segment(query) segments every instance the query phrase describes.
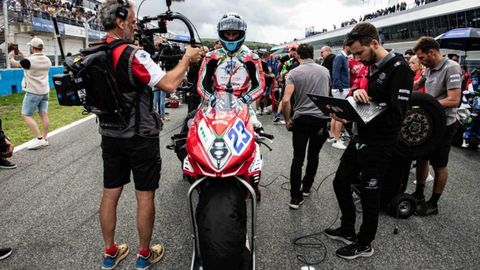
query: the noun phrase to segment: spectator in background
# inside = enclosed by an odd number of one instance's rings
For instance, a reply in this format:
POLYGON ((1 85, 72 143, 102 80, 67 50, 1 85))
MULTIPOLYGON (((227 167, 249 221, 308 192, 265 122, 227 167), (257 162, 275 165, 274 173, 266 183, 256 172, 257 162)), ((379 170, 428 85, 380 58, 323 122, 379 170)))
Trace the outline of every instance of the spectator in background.
POLYGON ((292 131, 293 151, 293 156, 290 174, 291 190, 290 188, 291 199, 289 205, 290 209, 298 209, 300 205, 304 202, 304 197, 310 196, 310 192, 317 170, 320 150, 327 138, 327 132, 326 128, 328 120, 328 116, 324 115, 306 94, 310 93, 321 96, 329 96, 329 75, 327 69, 314 63, 313 58, 313 49, 312 45, 306 44, 301 44, 298 48, 297 52, 300 65, 289 72, 286 78, 286 87, 284 96, 282 113, 286 122, 286 128, 292 131), (305 175, 302 180, 302 169, 306 153, 307 151, 307 163, 305 175), (293 96, 295 100, 293 106, 291 102, 293 96), (290 116, 293 108, 293 117, 290 116))
POLYGON ((213 50, 216 50, 222 48, 222 44, 221 44, 220 40, 216 40, 214 44, 213 50))
POLYGON ((408 63, 409 61, 411 58, 411 57, 415 55, 414 51, 411 49, 409 49, 405 51, 404 56, 405 59, 408 63))
POLYGON ((421 80, 414 85, 415 89, 424 85, 426 92, 436 98, 445 109, 446 119, 446 129, 441 142, 429 156, 418 158, 416 166, 416 176, 417 180, 416 191, 412 194, 419 202, 415 213, 420 216, 424 216, 438 214, 438 201, 444 190, 448 177, 448 171, 447 167, 451 143, 457 129, 456 111, 461 99, 462 70, 459 64, 442 56, 439 43, 433 37, 422 37, 417 42, 413 50, 414 50, 418 58, 426 68, 424 76, 421 80), (429 173, 429 163, 434 168, 434 186, 432 195, 429 201, 425 202, 424 191, 426 179, 429 173))
MULTIPOLYGON (((332 97, 344 99, 348 96, 350 88, 348 56, 350 53, 349 48, 344 44, 341 52, 337 55, 336 55, 333 63, 332 76, 332 97)), ((344 142, 340 138, 340 134, 343 128, 343 123, 332 118, 331 122, 330 133, 330 137, 327 141, 331 143, 333 147, 342 150, 346 149, 344 142)))
MULTIPOLYGON (((467 68, 466 66, 462 66, 462 75, 463 73, 462 81, 462 85, 461 87, 462 91, 467 89, 467 87, 471 80, 471 77, 467 70, 467 68)), ((447 54, 448 58, 453 61, 460 64, 460 56, 457 54, 447 54)), ((465 60, 464 63, 465 65, 465 60)))
MULTIPOLYGON (((414 82, 418 83, 419 81, 422 77, 424 73, 424 67, 420 62, 420 61, 416 55, 415 55, 411 57, 409 61, 409 65, 411 69, 415 74, 414 78, 414 82)), ((425 87, 423 86, 421 86, 416 89, 418 92, 425 93, 425 87)))
MULTIPOLYGON (((28 44, 32 53, 30 57, 25 58, 20 61, 16 61, 14 58, 14 51, 10 52, 9 55, 12 67, 21 67, 24 69, 25 91, 22 107, 22 114, 25 121, 35 137, 34 141, 29 144, 28 149, 32 150, 41 148, 49 145, 47 136, 48 134, 49 121, 47 112, 48 108, 49 90, 50 90, 48 73, 52 64, 50 60, 43 52, 44 43, 40 38, 34 37, 28 44), (41 133, 32 115, 37 109, 42 125, 42 131, 41 133)), ((19 55, 23 56, 23 53, 19 51, 19 55)))
POLYGON ((331 48, 328 46, 323 46, 320 51, 321 56, 323 59, 322 67, 323 65, 329 72, 330 78, 332 78, 333 62, 335 58, 335 56, 332 52, 331 48))
POLYGON ((273 81, 275 76, 272 72, 269 65, 268 66, 268 61, 270 57, 269 53, 265 51, 261 51, 263 52, 259 53, 261 58, 262 58, 262 63, 261 61, 263 71, 263 75, 265 79, 265 86, 262 98, 258 100, 257 101, 258 106, 257 110, 257 114, 258 114, 262 115, 266 106, 268 106, 268 102, 270 98, 271 93, 273 84, 273 81))

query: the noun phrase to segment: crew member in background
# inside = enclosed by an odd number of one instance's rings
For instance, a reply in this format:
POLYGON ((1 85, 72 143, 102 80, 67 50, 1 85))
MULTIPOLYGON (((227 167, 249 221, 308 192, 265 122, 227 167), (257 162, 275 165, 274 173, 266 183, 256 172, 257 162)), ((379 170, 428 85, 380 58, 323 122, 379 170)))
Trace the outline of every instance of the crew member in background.
POLYGON ((421 37, 417 42, 413 49, 421 63, 426 67, 424 77, 415 84, 416 88, 424 86, 427 93, 436 98, 445 109, 446 119, 446 129, 442 139, 437 147, 429 156, 423 157, 417 160, 416 169, 416 175, 417 181, 416 190, 413 194, 419 201, 415 214, 420 216, 424 216, 438 214, 438 201, 444 190, 448 177, 448 171, 447 167, 451 143, 457 129, 456 112, 461 101, 462 69, 458 63, 442 56, 439 44, 433 37, 421 37), (429 174, 429 164, 434 168, 434 185, 432 195, 429 201, 425 202, 424 193, 425 182, 429 174))
MULTIPOLYGON (((0 121, 0 168, 3 169, 15 169, 17 166, 6 159, 12 156, 14 148, 13 144, 10 141, 3 132, 1 118, 0 121)), ((8 247, 3 247, 5 248, 0 248, 0 260, 6 259, 6 258, 10 256, 12 252, 12 248, 8 247)))
POLYGON ((13 145, 10 141, 6 136, 4 132, 3 133, 2 122, 0 118, 0 169, 13 169, 17 168, 17 165, 9 161, 7 158, 11 157, 13 152, 13 145))
MULTIPOLYGON (((374 252, 372 244, 377 231, 380 206, 380 198, 381 190, 389 160, 397 144, 402 123, 409 104, 409 100, 413 86, 413 73, 408 66, 402 55, 387 52, 380 43, 379 35, 376 28, 370 23, 363 22, 356 25, 346 37, 345 45, 349 47, 354 57, 365 65, 370 67, 370 73, 368 79, 368 92, 364 89, 357 89, 353 91, 353 98, 359 103, 367 103, 371 100, 387 108, 383 112, 367 124, 357 123, 358 133, 350 142, 342 157, 333 182, 334 189, 341 212, 341 225, 336 229, 326 229, 325 234, 330 238, 344 242, 347 246, 341 248, 336 251, 337 256, 347 259, 372 256, 374 252), (356 210, 353 202, 351 186, 360 175, 360 198, 362 206, 362 223, 358 236, 355 229, 356 217, 356 210)), ((333 115, 331 116, 342 122, 347 122, 333 115)))
POLYGON ((327 69, 317 64, 313 60, 313 47, 308 44, 302 44, 298 46, 297 55, 300 65, 289 72, 286 78, 286 85, 282 111, 285 120, 287 130, 292 130, 293 157, 290 173, 290 182, 291 186, 290 191, 291 199, 289 205, 290 209, 298 209, 304 201, 304 197, 308 197, 317 171, 319 160, 319 153, 328 136, 328 132, 326 128, 329 117, 323 114, 307 95, 307 93, 322 96, 329 96, 330 84, 329 74, 327 69), (307 154, 307 163, 305 175, 302 180, 302 169, 306 152, 307 154), (291 100, 293 96, 296 102, 292 105, 291 100), (293 117, 290 116, 293 110, 293 117))

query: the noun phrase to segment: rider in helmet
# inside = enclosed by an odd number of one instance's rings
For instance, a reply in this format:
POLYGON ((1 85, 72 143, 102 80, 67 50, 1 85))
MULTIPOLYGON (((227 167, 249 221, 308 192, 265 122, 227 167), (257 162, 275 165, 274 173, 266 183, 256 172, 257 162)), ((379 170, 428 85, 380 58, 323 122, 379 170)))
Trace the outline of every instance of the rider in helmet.
MULTIPOLYGON (((207 53, 200 69, 200 77, 197 86, 198 94, 207 100, 214 91, 230 91, 241 99, 245 103, 249 105, 257 99, 262 97, 265 85, 261 62, 260 58, 243 44, 245 40, 247 25, 241 16, 235 13, 226 13, 219 21, 217 27, 219 39, 223 47, 207 53)), ((261 123, 256 119, 252 105, 250 109, 254 126, 257 128, 261 127, 261 123)))

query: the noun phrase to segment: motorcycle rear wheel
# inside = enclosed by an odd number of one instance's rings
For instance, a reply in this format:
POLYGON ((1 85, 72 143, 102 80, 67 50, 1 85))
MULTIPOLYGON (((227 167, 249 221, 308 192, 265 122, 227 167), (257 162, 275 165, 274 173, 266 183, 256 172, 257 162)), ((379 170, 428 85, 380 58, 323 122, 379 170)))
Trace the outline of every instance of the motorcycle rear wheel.
POLYGON ((203 269, 208 270, 222 270, 226 269, 235 270, 250 270, 252 265, 250 251, 246 248, 247 220, 247 212, 244 192, 235 180, 231 179, 212 180, 202 190, 199 197, 199 201, 196 212, 200 251, 202 261, 203 269))

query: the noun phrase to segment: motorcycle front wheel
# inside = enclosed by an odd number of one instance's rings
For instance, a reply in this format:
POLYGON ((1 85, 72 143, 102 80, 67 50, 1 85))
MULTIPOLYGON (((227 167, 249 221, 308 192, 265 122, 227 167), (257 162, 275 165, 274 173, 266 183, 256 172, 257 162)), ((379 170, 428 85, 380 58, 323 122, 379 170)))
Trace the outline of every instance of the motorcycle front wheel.
POLYGON ((252 265, 250 251, 246 248, 247 220, 247 213, 244 193, 242 189, 234 179, 212 179, 202 190, 199 196, 199 201, 196 212, 200 251, 202 261, 203 269, 208 270, 250 270, 252 265))

